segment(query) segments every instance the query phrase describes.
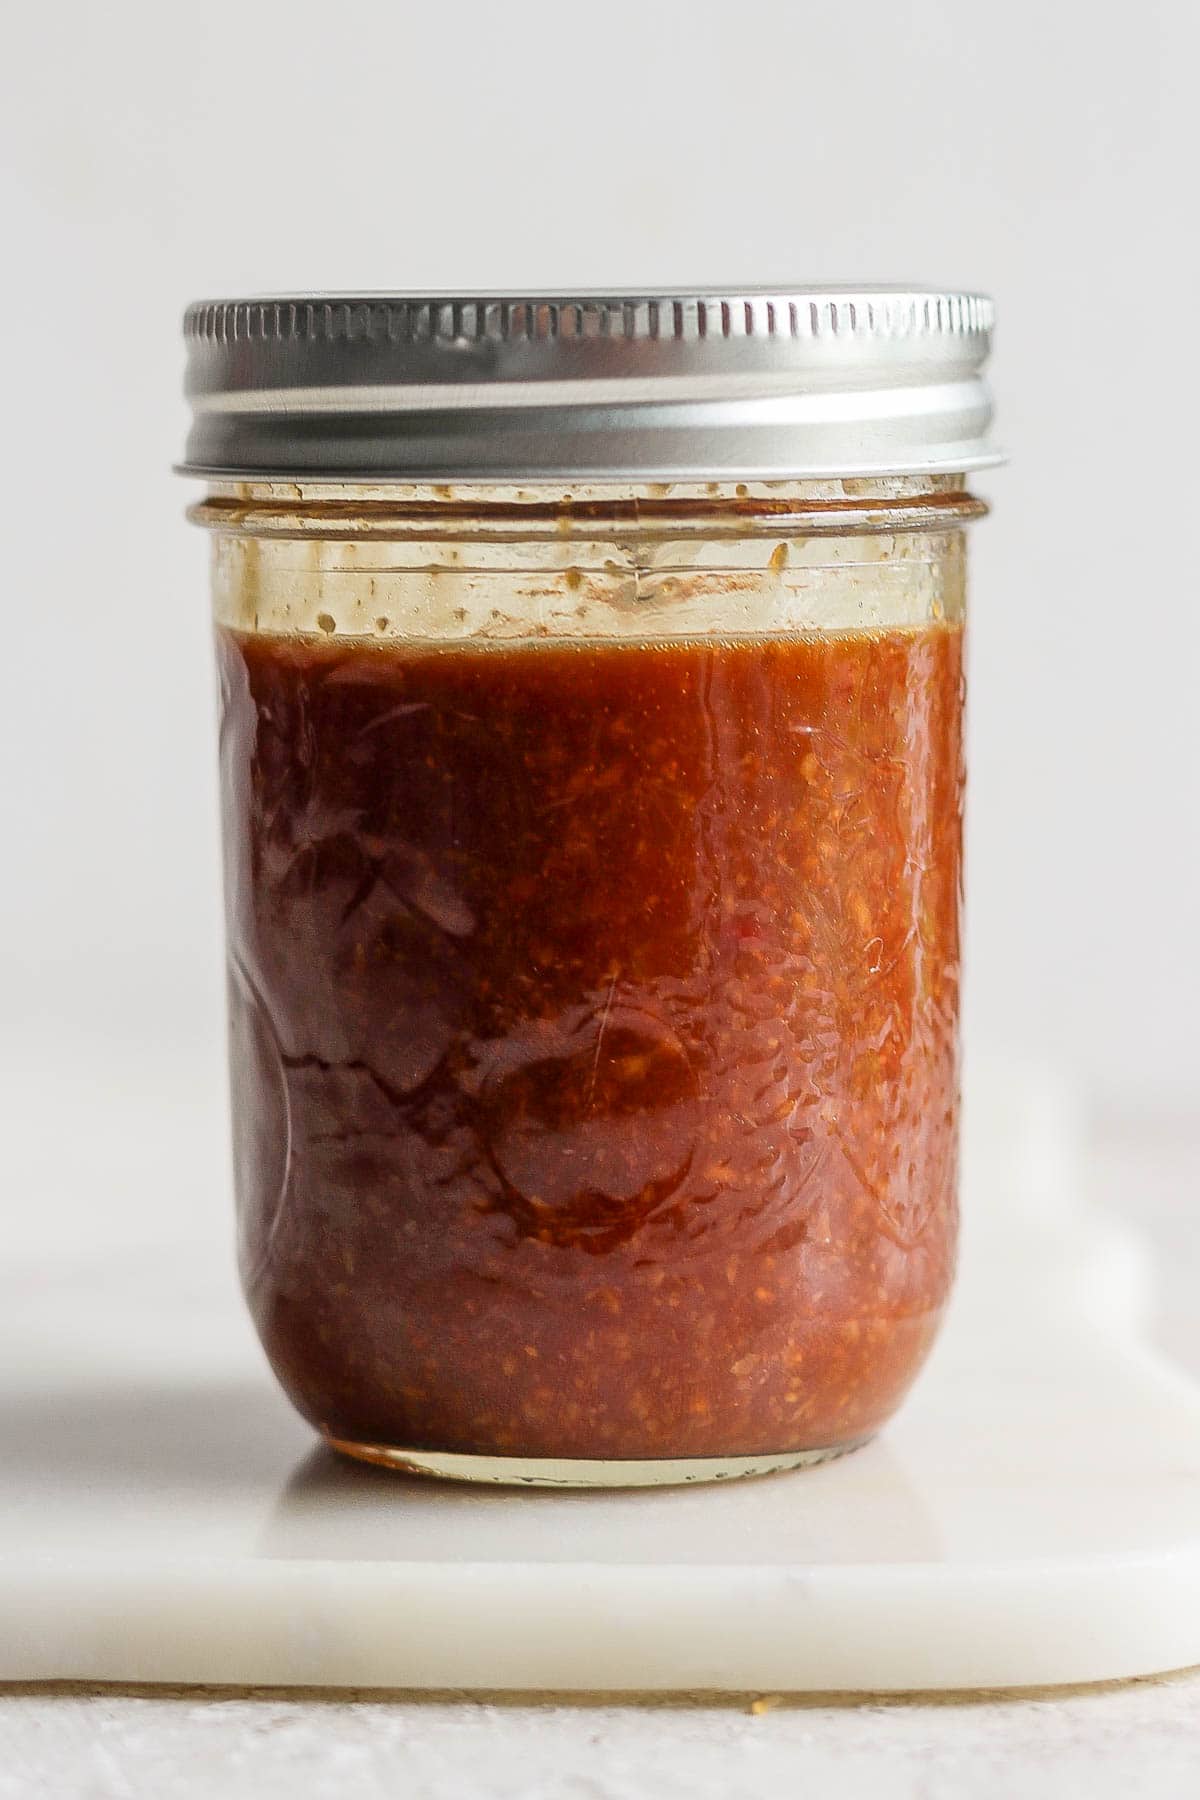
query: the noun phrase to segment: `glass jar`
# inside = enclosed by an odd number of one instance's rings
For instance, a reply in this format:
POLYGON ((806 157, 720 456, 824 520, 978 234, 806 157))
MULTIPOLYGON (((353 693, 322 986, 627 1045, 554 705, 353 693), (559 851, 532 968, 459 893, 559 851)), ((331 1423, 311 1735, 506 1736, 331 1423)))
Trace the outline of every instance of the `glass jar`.
POLYGON ((236 1174, 242 1281, 268 1357, 292 1402, 340 1451, 403 1469, 484 1481, 606 1486, 716 1479, 807 1464, 863 1443, 899 1403, 930 1347, 948 1294, 955 1252, 965 522, 982 510, 963 474, 986 459, 977 376, 988 336, 983 303, 961 299, 948 323, 924 296, 872 295, 850 359, 812 313, 766 334, 783 372, 739 401, 707 332, 657 338, 701 366, 627 368, 646 336, 562 331, 563 309, 644 306, 646 301, 529 302, 518 331, 512 302, 259 302, 259 331, 238 332, 236 304, 190 314, 197 424, 189 467, 210 477, 194 516, 213 531, 236 1174), (916 341, 906 456, 896 455, 896 405, 852 463, 838 439, 846 411, 881 410, 880 362, 916 341), (507 307, 501 341, 526 359, 485 372, 482 417, 453 349, 478 343, 488 306, 507 307), (354 308, 377 310, 370 358, 354 373, 354 308), (563 350, 599 340, 624 352, 607 373, 563 350), (929 442, 931 367, 953 397, 929 442), (449 364, 433 406, 413 398, 439 355, 449 364), (681 453, 690 432, 705 454, 703 481, 681 453), (778 424, 781 384, 799 421, 778 424))

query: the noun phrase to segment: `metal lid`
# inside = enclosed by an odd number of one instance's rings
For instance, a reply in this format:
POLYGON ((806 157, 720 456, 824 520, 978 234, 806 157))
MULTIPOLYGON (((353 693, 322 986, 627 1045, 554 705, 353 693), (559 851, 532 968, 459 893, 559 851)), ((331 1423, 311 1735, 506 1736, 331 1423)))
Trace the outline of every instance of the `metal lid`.
POLYGON ((1002 460, 986 439, 993 406, 981 373, 990 345, 992 302, 973 294, 880 287, 767 291, 549 295, 323 295, 200 302, 186 310, 187 390, 194 416, 182 472, 203 476, 318 481, 515 481, 554 479, 703 481, 966 471, 1002 460))

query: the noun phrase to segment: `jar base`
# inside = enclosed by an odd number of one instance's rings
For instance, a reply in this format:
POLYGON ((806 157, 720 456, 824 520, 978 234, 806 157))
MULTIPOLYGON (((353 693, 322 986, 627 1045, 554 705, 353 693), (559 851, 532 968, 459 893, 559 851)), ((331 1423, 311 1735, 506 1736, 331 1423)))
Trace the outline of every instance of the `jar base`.
POLYGON ((345 1439, 325 1434, 330 1447, 344 1455, 403 1473, 456 1482, 515 1487, 540 1487, 562 1489, 619 1489, 711 1483, 772 1474, 823 1463, 853 1451, 870 1440, 866 1437, 831 1447, 741 1456, 626 1459, 591 1459, 496 1456, 406 1449, 345 1439))

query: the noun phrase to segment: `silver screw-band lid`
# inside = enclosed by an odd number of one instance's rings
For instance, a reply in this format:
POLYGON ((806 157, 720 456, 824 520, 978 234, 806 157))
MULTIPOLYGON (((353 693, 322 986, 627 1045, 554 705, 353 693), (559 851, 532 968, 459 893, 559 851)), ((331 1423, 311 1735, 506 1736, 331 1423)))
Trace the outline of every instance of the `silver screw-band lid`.
POLYGON ((882 287, 610 295, 321 295, 200 302, 186 310, 187 392, 194 414, 182 472, 203 476, 318 481, 520 481, 548 479, 710 481, 966 471, 1002 460, 987 438, 993 408, 982 374, 990 346, 993 307, 986 297, 963 293, 882 287))

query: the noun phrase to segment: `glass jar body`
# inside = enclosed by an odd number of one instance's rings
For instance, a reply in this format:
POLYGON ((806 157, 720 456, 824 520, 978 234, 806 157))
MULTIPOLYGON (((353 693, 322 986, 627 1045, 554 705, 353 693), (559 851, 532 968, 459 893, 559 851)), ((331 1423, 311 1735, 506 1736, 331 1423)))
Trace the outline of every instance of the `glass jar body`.
POLYGON ((395 1465, 486 1480, 613 1484, 723 1477, 812 1461, 865 1440, 898 1404, 932 1343, 951 1279, 955 1251, 964 523, 977 508, 953 477, 711 489, 218 488, 197 512, 214 531, 236 1169, 242 1279, 266 1352, 294 1404, 342 1450, 395 1465))

